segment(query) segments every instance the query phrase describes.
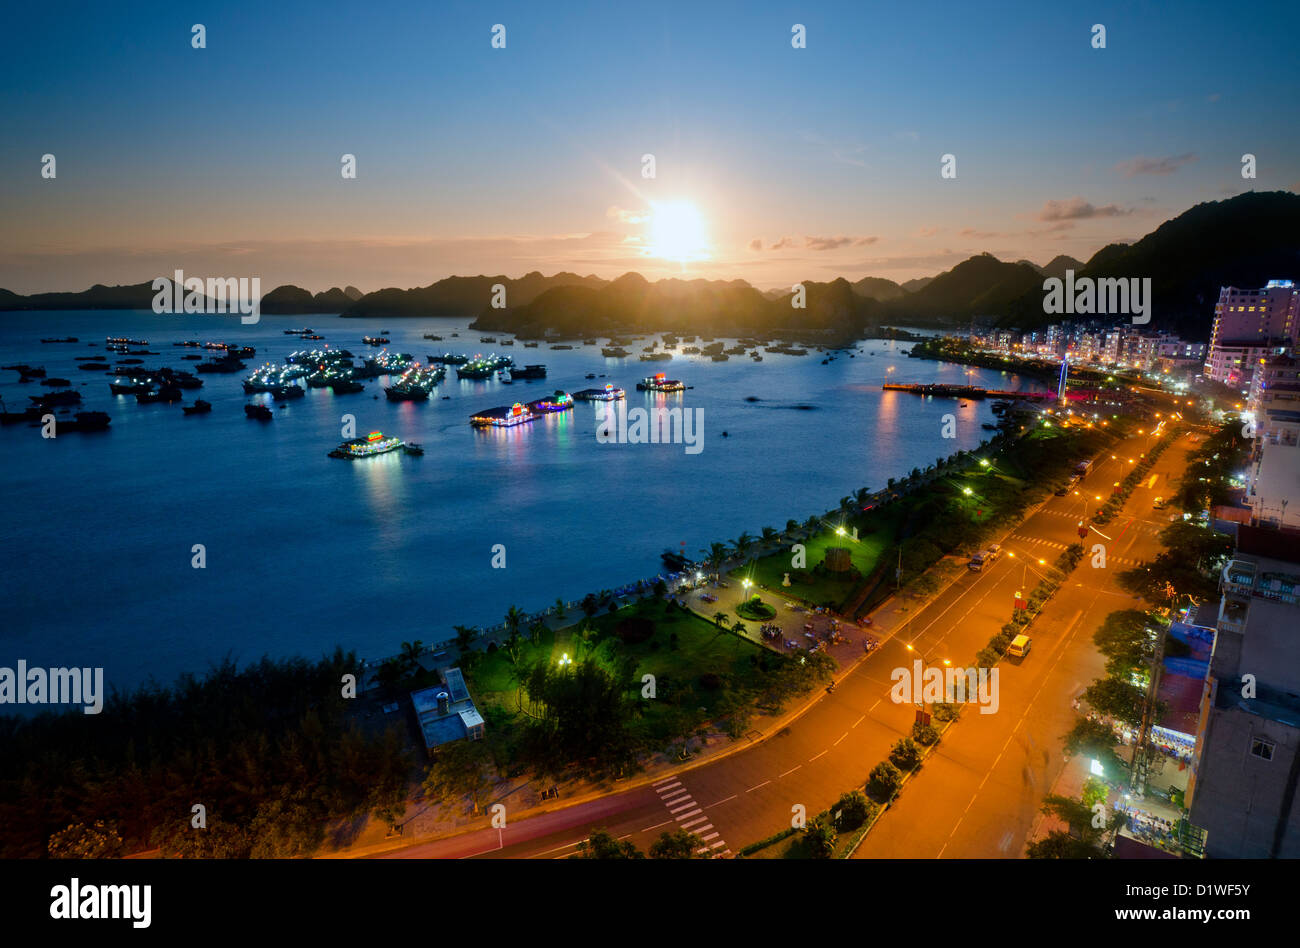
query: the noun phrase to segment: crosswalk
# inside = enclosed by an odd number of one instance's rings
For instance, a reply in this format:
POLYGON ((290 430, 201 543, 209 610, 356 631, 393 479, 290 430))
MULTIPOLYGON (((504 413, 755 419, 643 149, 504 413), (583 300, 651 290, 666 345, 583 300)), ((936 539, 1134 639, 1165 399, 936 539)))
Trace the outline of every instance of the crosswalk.
POLYGON ((697 854, 706 854, 714 858, 724 858, 732 854, 725 842, 686 788, 675 777, 668 777, 652 784, 667 809, 680 829, 684 829, 695 835, 705 844, 696 850, 697 854))
MULTIPOLYGON (((1061 542, 1026 536, 1021 534, 1012 534, 1011 539, 1019 543, 1031 544, 1039 548, 1063 551, 1068 548, 1068 544, 1061 542)), ((1107 556, 1107 563, 1128 566, 1136 566, 1141 565, 1141 561, 1133 558, 1113 556, 1107 556)))

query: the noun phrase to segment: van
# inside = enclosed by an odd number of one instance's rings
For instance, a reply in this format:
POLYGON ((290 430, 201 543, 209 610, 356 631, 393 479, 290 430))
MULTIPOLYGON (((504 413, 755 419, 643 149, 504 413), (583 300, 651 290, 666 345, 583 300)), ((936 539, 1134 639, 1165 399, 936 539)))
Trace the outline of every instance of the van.
POLYGON ((1007 653, 1009 657, 1013 657, 1022 658, 1027 655, 1030 650, 1032 642, 1030 637, 1023 634, 1019 634, 1013 639, 1008 648, 1007 653))

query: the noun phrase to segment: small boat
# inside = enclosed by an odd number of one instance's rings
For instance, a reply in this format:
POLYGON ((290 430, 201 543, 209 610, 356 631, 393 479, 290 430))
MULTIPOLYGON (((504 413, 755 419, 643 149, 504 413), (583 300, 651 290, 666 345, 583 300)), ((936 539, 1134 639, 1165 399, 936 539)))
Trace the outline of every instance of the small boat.
POLYGON ((103 412, 92 411, 88 412, 77 412, 74 416, 74 420, 63 420, 58 423, 58 431, 89 431, 106 430, 111 422, 110 416, 103 412))
POLYGON ((288 335, 305 335, 314 331, 309 328, 301 328, 299 329, 295 329, 283 330, 283 334, 288 335))
POLYGON ((442 341, 443 337, 439 335, 433 334, 424 334, 423 338, 429 340, 438 341, 442 341))
POLYGON ((183 406, 182 410, 185 415, 190 415, 208 413, 211 411, 211 404, 201 399, 196 399, 193 405, 187 406, 183 406))
POLYGON ((630 353, 621 347, 617 346, 605 347, 601 349, 603 357, 612 358, 622 358, 627 357, 630 353))
POLYGON ((425 453, 422 445, 415 443, 405 443, 402 448, 405 454, 416 456, 421 456, 425 453))
POLYGON ((545 364, 529 364, 521 368, 516 368, 511 370, 511 375, 513 379, 541 379, 546 378, 547 371, 545 364))
POLYGON ((532 348, 537 348, 540 344, 537 342, 525 342, 525 347, 532 348))
POLYGON ((341 379, 329 383, 328 386, 333 392, 336 395, 356 393, 363 391, 365 386, 362 382, 350 379, 341 379))
POLYGON ((589 380, 597 378, 595 377, 597 376, 593 373, 589 373, 584 377, 589 380))
POLYGON ((153 387, 152 382, 146 381, 134 381, 122 382, 115 381, 109 383, 111 393, 115 395, 138 395, 147 393, 151 391, 153 387))
POLYGON ((82 401, 81 393, 71 389, 67 389, 38 396, 28 396, 39 408, 44 409, 55 406, 78 404, 82 401))
POLYGON ((136 394, 137 403, 143 404, 158 403, 171 403, 183 400, 184 395, 179 387, 168 384, 160 387, 156 392, 152 391, 136 394))
POLYGON ((84 362, 78 365, 78 369, 86 371, 102 371, 106 372, 111 370, 111 366, 104 362, 99 362, 84 362))
POLYGON ((48 377, 44 379, 39 383, 44 386, 61 387, 67 387, 72 385, 71 381, 65 378, 52 377, 48 377))
POLYGON ((305 397, 307 391, 302 387, 291 383, 271 390, 271 395, 272 399, 277 402, 297 398, 305 397))
POLYGON ((39 341, 44 344, 57 343, 75 343, 79 341, 76 337, 66 337, 62 338, 43 338, 39 341))
POLYGON ((480 340, 481 343, 496 343, 497 341, 495 337, 489 337, 481 337, 480 340))
POLYGON ((381 346, 389 343, 390 339, 384 336, 363 336, 363 342, 372 346, 381 346))
POLYGON ((574 347, 571 345, 566 345, 563 344, 559 345, 554 345, 550 347, 553 350, 572 350, 574 347))
POLYGON ((272 420, 273 416, 271 409, 264 405, 260 404, 246 404, 244 408, 247 418, 266 421, 272 420))

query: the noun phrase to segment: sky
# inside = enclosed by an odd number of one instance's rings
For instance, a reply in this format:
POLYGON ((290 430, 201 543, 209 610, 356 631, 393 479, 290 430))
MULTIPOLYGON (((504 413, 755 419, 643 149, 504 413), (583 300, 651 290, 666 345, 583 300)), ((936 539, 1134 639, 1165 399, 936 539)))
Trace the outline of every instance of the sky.
POLYGON ((141 282, 182 269, 190 276, 258 276, 264 289, 288 282, 309 288, 419 286, 452 274, 580 273, 744 279, 763 289, 837 277, 906 280, 935 274, 980 251, 1042 264, 1061 253, 1085 260, 1108 242, 1135 240, 1192 205, 1252 190, 1300 190, 1299 3, 1109 3, 853 3, 178 3, 173 3, 39 4, 9 9, 0 48, 0 286, 22 294, 141 282), (1241 160, 1256 155, 1257 178, 1242 179, 1241 160), (943 155, 955 156, 956 177, 940 176, 943 155), (1093 48, 1093 24, 1105 26, 1105 49, 1093 48), (356 178, 341 175, 345 154, 355 155, 356 178), (192 47, 194 24, 205 27, 206 48, 192 47), (804 26, 806 47, 792 46, 794 25, 804 26), (492 48, 497 24, 504 26, 505 48, 492 48))

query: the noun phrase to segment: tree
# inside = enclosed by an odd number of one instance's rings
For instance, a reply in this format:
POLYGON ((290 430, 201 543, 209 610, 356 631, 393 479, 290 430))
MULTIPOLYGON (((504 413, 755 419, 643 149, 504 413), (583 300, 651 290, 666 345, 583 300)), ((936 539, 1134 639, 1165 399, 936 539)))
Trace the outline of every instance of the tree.
POLYGON ((505 616, 505 624, 511 636, 517 635, 521 624, 525 614, 516 605, 511 605, 508 610, 505 616))
POLYGON ((557 616, 560 616, 564 614, 566 610, 566 604, 562 597, 557 597, 555 607, 557 616))
POLYGON ((457 740, 439 747, 422 784, 422 789, 429 798, 445 805, 468 798, 471 812, 477 813, 491 784, 489 775, 490 755, 484 741, 457 740))
POLYGON ((588 859, 641 859, 646 858, 630 840, 621 842, 604 830, 596 830, 591 833, 587 840, 579 843, 577 858, 588 859))
POLYGON ((788 536, 792 536, 799 530, 800 526, 799 522, 793 519, 788 519, 785 526, 785 534, 788 536))
POLYGON ((770 544, 777 538, 778 534, 774 528, 769 526, 764 526, 761 530, 761 535, 762 541, 766 544, 770 544))
POLYGON ((594 593, 588 593, 581 601, 581 608, 585 616, 589 619, 593 617, 599 609, 599 602, 594 593))
POLYGON ((123 842, 117 822, 97 820, 92 824, 80 823, 73 824, 51 836, 47 845, 49 856, 54 859, 85 859, 120 858, 123 854, 123 842))
POLYGON ((414 672, 419 666, 418 660, 424 646, 420 639, 413 642, 401 642, 400 660, 404 675, 414 672))
POLYGON ((866 788, 868 794, 876 801, 882 803, 887 803, 902 782, 902 774, 896 766, 886 760, 875 766, 870 773, 866 788))
POLYGON ((896 743, 890 753, 890 761, 902 771, 911 771, 921 760, 921 750, 912 739, 904 737, 896 743))
POLYGON ((1103 723, 1084 718, 1076 722, 1075 726, 1065 735, 1064 744, 1065 753, 1071 756, 1086 754, 1097 761, 1108 779, 1114 780, 1127 771, 1127 766, 1114 750, 1117 740, 1111 728, 1103 723))
POLYGON ((1031 842, 1026 848, 1026 857, 1032 859, 1087 859, 1100 858, 1101 853, 1093 843, 1075 838, 1065 831, 1055 830, 1042 839, 1031 842))
POLYGON ((696 852, 705 846, 699 836, 679 828, 671 833, 666 831, 649 847, 648 854, 650 859, 684 859, 701 858, 706 854, 696 852))
POLYGON ((723 629, 727 627, 729 623, 729 617, 727 613, 722 611, 715 613, 714 619, 715 623, 719 629, 723 629))
POLYGON ((1145 709, 1145 693, 1126 680, 1108 677, 1096 681, 1085 690, 1084 697, 1096 711, 1114 720, 1135 728, 1141 725, 1145 709))
POLYGON ((849 831, 858 828, 870 818, 873 810, 873 805, 862 792, 854 790, 843 794, 831 810, 836 819, 837 828, 842 831, 849 831))
POLYGON ((474 642, 479 634, 479 630, 475 627, 460 625, 453 626, 456 633, 456 645, 458 652, 462 656, 472 648, 474 642))
POLYGON ((735 553, 738 557, 744 558, 752 547, 754 542, 754 538, 746 532, 742 532, 742 534, 733 541, 733 545, 735 553))
POLYGON ((747 635, 748 629, 742 622, 738 621, 732 625, 731 631, 739 638, 742 638, 747 635))
POLYGON ((540 641, 541 635, 547 628, 545 621, 540 617, 533 619, 533 621, 529 626, 530 641, 535 645, 540 641))
POLYGON ((817 859, 828 859, 832 857, 838 836, 834 821, 830 814, 824 812, 819 814, 806 825, 804 842, 810 857, 817 859))

